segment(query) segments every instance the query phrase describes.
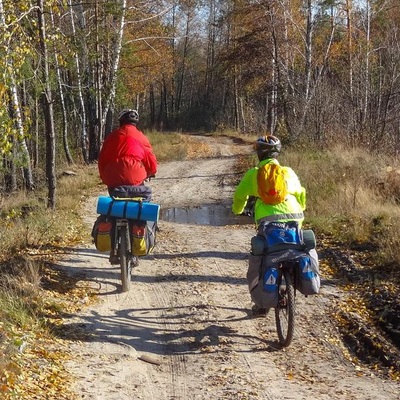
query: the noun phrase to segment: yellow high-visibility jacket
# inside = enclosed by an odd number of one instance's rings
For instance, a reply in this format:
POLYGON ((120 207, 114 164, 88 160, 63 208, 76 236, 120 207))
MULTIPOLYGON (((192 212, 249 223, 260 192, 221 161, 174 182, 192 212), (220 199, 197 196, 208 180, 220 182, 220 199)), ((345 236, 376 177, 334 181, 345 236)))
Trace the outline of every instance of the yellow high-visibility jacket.
POLYGON ((257 226, 264 221, 297 221, 301 224, 304 218, 303 212, 306 208, 306 189, 302 187, 298 177, 294 171, 289 167, 284 167, 287 172, 288 195, 284 201, 275 205, 265 204, 258 196, 258 191, 257 174, 259 168, 268 163, 274 163, 280 165, 276 159, 269 158, 261 161, 256 167, 252 168, 246 172, 236 189, 233 197, 232 212, 237 215, 243 213, 248 200, 250 196, 257 197, 254 213, 254 218, 257 226))

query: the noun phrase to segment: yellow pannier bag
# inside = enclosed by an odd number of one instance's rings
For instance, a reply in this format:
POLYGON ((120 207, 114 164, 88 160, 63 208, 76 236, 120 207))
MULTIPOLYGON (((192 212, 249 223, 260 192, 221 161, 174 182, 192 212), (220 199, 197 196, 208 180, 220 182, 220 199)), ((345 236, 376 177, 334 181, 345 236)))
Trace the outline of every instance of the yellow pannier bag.
POLYGON ((100 252, 110 252, 112 247, 113 222, 112 220, 108 218, 104 215, 100 215, 95 222, 92 231, 92 235, 93 239, 96 249, 100 252))
POLYGON ((149 254, 153 249, 155 245, 155 241, 156 223, 151 221, 140 221, 136 220, 131 222, 132 253, 133 255, 138 256, 143 256, 149 254))

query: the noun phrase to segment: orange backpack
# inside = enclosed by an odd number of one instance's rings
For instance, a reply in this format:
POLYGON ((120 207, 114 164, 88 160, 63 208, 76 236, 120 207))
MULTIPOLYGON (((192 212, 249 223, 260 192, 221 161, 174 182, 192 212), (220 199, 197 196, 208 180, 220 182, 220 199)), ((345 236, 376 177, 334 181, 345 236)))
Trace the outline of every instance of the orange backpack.
POLYGON ((258 193, 259 196, 266 204, 275 205, 283 202, 288 194, 287 181, 287 172, 285 168, 279 165, 272 163, 268 163, 259 168, 257 173, 258 193))

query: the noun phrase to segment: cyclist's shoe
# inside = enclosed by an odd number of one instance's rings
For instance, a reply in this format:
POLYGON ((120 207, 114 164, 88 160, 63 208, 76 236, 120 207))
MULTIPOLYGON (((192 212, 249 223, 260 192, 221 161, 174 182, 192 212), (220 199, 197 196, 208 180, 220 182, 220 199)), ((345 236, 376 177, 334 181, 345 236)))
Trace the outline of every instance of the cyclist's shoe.
POLYGON ((135 268, 138 267, 139 263, 139 258, 137 256, 133 256, 131 260, 131 268, 135 268))
POLYGON ((115 264, 119 264, 120 262, 119 256, 118 255, 110 254, 109 260, 110 264, 115 265, 115 264))
POLYGON ((253 305, 252 308, 252 312, 253 316, 257 317, 260 316, 266 316, 267 312, 268 314, 268 309, 260 307, 256 305, 253 305))

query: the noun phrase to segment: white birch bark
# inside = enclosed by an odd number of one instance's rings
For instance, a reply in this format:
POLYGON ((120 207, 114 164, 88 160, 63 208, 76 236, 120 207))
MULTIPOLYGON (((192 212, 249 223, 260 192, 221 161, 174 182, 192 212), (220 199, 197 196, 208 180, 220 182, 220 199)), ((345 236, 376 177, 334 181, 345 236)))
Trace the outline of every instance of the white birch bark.
MULTIPOLYGON (((122 42, 124 31, 127 6, 127 0, 120 0, 122 9, 120 21, 119 26, 119 30, 116 43, 115 50, 114 60, 112 68, 111 81, 111 86, 110 91, 106 99, 101 118, 101 127, 105 126, 106 118, 111 105, 113 102, 115 97, 117 78, 117 73, 119 66, 121 52, 122 46, 122 42)), ((100 134, 100 141, 103 141, 105 133, 103 128, 100 134)))
MULTIPOLYGON (((65 104, 64 93, 61 74, 60 68, 58 60, 58 54, 57 50, 54 50, 54 55, 57 81, 60 99, 63 123, 63 135, 62 133, 64 151, 67 159, 68 164, 73 164, 73 160, 69 149, 68 140, 68 121, 66 108, 65 104)), ((50 13, 51 21, 53 29, 55 28, 54 23, 54 15, 51 9, 50 13)))
POLYGON ((365 80, 364 100, 364 104, 362 116, 362 128, 365 124, 368 110, 369 96, 370 87, 369 86, 369 75, 370 53, 370 27, 371 19, 370 0, 366 0, 366 43, 365 66, 365 75, 364 82, 365 80))
MULTIPOLYGON (((25 185, 28 190, 34 190, 34 185, 31 166, 31 158, 28 149, 25 137, 21 110, 18 96, 16 80, 14 72, 13 62, 9 53, 8 55, 6 63, 9 67, 8 69, 10 76, 10 82, 11 101, 13 108, 15 122, 18 134, 14 144, 18 143, 18 147, 17 151, 21 153, 24 160, 25 160, 23 170, 24 171, 25 185)), ((6 31, 7 27, 5 16, 3 0, 0 0, 0 24, 6 31)), ((7 46, 7 50, 11 48, 11 46, 7 46)))
POLYGON ((346 8, 347 30, 348 46, 349 73, 349 86, 351 100, 353 101, 354 94, 353 81, 353 49, 352 37, 353 33, 352 14, 352 0, 346 0, 346 8))
MULTIPOLYGON (((82 84, 82 77, 78 53, 75 51, 74 56, 75 64, 77 76, 77 83, 80 106, 81 126, 81 145, 83 158, 86 163, 88 163, 88 140, 86 126, 86 113, 83 93, 82 84)), ((71 27, 74 38, 76 38, 76 31, 75 24, 74 20, 75 16, 74 8, 70 2, 71 27)), ((83 11, 78 17, 82 20, 84 19, 83 11)), ((82 26, 84 23, 82 21, 82 26)))

